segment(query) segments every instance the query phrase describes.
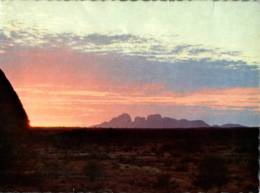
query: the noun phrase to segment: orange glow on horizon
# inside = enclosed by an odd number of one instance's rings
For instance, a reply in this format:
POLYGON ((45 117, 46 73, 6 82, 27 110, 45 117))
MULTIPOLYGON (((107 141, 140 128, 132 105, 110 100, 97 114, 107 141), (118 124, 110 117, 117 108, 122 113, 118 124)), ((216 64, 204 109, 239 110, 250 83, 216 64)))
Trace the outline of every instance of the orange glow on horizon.
MULTIPOLYGON (((135 115, 140 115, 144 116, 153 113, 159 113, 163 114, 168 110, 162 111, 157 111, 157 106, 171 108, 178 106, 189 107, 204 107, 217 110, 227 110, 242 111, 248 109, 255 112, 260 112, 259 102, 260 102, 260 88, 237 88, 215 89, 200 90, 183 92, 178 92, 168 88, 162 84, 133 84, 135 83, 122 84, 114 82, 108 78, 104 72, 94 66, 83 72, 80 68, 75 68, 72 64, 81 64, 85 67, 88 63, 95 64, 99 63, 91 55, 85 54, 77 53, 65 48, 57 50, 35 49, 13 53, 16 57, 15 64, 16 70, 9 69, 8 75, 24 106, 28 114, 32 126, 43 126, 47 127, 54 126, 91 126, 110 119, 113 117, 125 112, 135 115)), ((177 109, 173 114, 178 115, 177 109)))
MULTIPOLYGON (((218 110, 227 110, 231 109, 236 110, 242 110, 248 108, 250 108, 255 111, 260 111, 258 104, 260 100, 260 89, 256 88, 239 88, 199 91, 182 94, 177 93, 166 90, 162 90, 156 95, 149 94, 149 88, 156 88, 153 86, 147 86, 148 90, 142 89, 137 92, 136 88, 129 88, 127 93, 124 87, 124 92, 120 92, 118 88, 113 91, 111 86, 110 91, 102 90, 83 90, 72 88, 71 89, 55 88, 56 89, 42 87, 36 88, 18 88, 17 91, 29 115, 32 126, 91 126, 110 119, 112 117, 124 112, 131 113, 131 107, 136 107, 144 105, 151 106, 157 105, 166 106, 202 106, 218 110)), ((150 114, 146 112, 139 109, 139 114, 150 114)))

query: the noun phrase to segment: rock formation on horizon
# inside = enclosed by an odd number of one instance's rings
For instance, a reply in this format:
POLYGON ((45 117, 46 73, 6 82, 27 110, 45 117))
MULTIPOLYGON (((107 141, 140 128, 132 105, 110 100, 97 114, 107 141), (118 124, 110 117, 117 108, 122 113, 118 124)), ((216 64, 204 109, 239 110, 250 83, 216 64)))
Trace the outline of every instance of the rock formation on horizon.
POLYGON ((228 123, 226 124, 221 125, 218 127, 227 128, 235 128, 246 127, 246 126, 239 124, 228 123))
POLYGON ((13 132, 17 133, 24 130, 25 128, 29 127, 29 122, 28 117, 19 98, 8 79, 6 77, 3 71, 0 68, 0 131, 3 132, 13 132))
POLYGON ((159 114, 148 115, 147 118, 143 117, 136 117, 132 122, 132 120, 129 114, 125 113, 124 113, 106 122, 105 122, 95 126, 95 127, 104 128, 206 128, 211 126, 201 120, 187 120, 185 119, 177 120, 173 118, 165 117, 163 117, 159 114))
POLYGON ((126 114, 128 113, 124 113, 119 116, 114 118, 112 118, 109 122, 105 122, 101 124, 102 126, 106 128, 107 127, 111 127, 112 124, 114 128, 121 128, 119 127, 125 128, 129 128, 129 127, 132 123, 132 121, 130 115, 126 114))

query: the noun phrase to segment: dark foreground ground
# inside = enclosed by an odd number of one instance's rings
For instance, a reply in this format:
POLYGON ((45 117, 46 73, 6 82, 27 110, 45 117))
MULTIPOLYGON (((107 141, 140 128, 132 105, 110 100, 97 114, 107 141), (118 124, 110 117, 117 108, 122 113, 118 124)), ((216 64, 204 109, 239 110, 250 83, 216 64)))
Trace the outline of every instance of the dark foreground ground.
POLYGON ((2 156, 1 160, 0 191, 39 191, 68 192, 115 192, 138 193, 191 192, 258 192, 258 128, 199 129, 149 130, 125 129, 113 130, 109 129, 99 130, 94 129, 65 131, 53 131, 51 127, 47 132, 33 127, 25 136, 21 135, 19 139, 11 138, 6 141, 1 152, 2 156))

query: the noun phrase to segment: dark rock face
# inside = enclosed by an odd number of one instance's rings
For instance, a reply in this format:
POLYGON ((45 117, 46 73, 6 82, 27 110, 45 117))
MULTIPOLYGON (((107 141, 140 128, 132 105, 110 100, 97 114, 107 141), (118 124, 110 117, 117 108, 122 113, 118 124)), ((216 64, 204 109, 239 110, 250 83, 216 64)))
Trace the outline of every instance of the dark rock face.
POLYGON ((125 113, 121 115, 112 119, 108 122, 101 123, 101 124, 96 126, 96 127, 105 128, 204 128, 209 127, 211 126, 201 120, 188 120, 184 119, 178 120, 171 118, 167 117, 163 117, 159 114, 148 115, 147 119, 143 117, 136 117, 133 122, 132 120, 131 122, 131 116, 125 113))
POLYGON ((0 68, 0 131, 11 132, 17 132, 22 131, 26 128, 29 127, 29 121, 26 113, 19 98, 16 93, 11 84, 6 77, 2 70, 0 68))

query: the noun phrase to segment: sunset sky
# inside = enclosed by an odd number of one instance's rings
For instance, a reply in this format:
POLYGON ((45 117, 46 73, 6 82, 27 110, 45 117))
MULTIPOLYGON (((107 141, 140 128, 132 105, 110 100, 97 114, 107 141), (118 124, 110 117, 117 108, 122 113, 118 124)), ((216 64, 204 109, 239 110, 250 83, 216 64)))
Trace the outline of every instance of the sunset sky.
POLYGON ((90 126, 108 120, 117 115, 126 112, 134 116, 145 116, 149 114, 159 113, 163 116, 191 119, 201 119, 210 124, 237 123, 252 126, 258 126, 260 113, 260 90, 259 86, 260 64, 260 2, 254 2, 131 2, 51 1, 0 1, 0 68, 4 71, 16 90, 29 116, 31 126, 90 126))

